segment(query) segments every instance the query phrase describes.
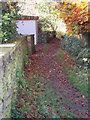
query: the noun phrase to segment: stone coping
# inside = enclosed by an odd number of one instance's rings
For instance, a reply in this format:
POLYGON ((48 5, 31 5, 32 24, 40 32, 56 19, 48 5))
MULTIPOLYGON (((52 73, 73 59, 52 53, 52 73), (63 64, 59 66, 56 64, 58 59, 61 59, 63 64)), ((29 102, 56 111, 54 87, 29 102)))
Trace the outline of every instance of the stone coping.
POLYGON ((24 40, 26 36, 19 36, 16 38, 20 40, 18 41, 14 41, 14 43, 2 44, 0 44, 0 58, 4 57, 6 55, 7 53, 7 55, 12 53, 13 51, 15 49, 17 48, 15 47, 19 46, 17 45, 21 43, 21 40, 23 43, 23 39, 24 40), (15 48, 13 50, 12 47, 13 48, 15 48))

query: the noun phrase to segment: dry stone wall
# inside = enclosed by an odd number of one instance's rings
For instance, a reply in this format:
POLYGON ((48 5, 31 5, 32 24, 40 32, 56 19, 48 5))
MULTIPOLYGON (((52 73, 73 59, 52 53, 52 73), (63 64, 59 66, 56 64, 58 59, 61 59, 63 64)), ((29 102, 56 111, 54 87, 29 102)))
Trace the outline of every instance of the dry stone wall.
POLYGON ((10 43, 12 44, 0 45, 0 120, 3 118, 10 118, 11 116, 11 102, 12 98, 15 98, 17 89, 16 74, 17 68, 22 69, 24 68, 25 62, 25 57, 27 57, 29 53, 32 54, 34 50, 35 49, 31 50, 35 47, 31 47, 34 46, 32 41, 34 41, 33 36, 21 36, 16 39, 16 42, 10 43), (29 43, 29 47, 28 45, 29 43))

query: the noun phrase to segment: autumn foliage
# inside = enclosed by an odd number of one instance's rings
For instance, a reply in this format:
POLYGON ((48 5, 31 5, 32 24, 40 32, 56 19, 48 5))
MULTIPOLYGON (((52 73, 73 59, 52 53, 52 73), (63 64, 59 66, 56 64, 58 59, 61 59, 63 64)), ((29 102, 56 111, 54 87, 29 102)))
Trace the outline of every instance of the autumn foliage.
POLYGON ((64 2, 62 2, 58 3, 58 8, 60 11, 60 18, 63 19, 64 23, 65 22, 67 29, 67 33, 70 34, 77 34, 77 35, 81 33, 87 32, 88 30, 88 11, 87 6, 88 8, 87 0, 86 2, 82 2, 79 4, 71 2, 70 3, 64 2))

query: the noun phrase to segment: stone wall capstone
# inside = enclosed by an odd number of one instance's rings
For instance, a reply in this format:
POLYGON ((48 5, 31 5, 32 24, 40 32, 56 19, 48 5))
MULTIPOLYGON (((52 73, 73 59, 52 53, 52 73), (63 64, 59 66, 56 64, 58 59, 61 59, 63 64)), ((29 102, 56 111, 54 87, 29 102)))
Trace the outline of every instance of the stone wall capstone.
POLYGON ((0 120, 3 118, 11 118, 11 102, 13 97, 14 99, 17 91, 17 84, 16 80, 17 80, 16 76, 16 72, 17 68, 22 69, 24 68, 25 62, 24 64, 25 60, 24 62, 25 57, 29 55, 30 54, 31 55, 34 51, 34 48, 32 51, 33 46, 34 46, 32 41, 34 41, 34 36, 33 38, 32 36, 33 39, 29 39, 32 38, 29 36, 21 36, 17 37, 15 42, 8 44, 0 45, 0 120), (30 50, 32 50, 31 54, 30 53, 30 50), (28 45, 29 43, 29 47, 28 45))

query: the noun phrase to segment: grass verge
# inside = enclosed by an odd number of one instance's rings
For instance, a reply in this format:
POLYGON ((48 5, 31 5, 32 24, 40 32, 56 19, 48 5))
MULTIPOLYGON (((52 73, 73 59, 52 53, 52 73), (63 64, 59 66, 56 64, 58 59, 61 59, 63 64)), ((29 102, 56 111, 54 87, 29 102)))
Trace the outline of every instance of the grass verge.
POLYGON ((60 103, 60 99, 51 86, 49 82, 46 78, 42 77, 41 74, 37 74, 37 75, 32 77, 32 79, 26 79, 23 72, 19 70, 17 72, 17 79, 18 89, 18 93, 16 103, 12 108, 12 118, 31 118, 35 119, 36 118, 74 118, 75 116, 74 114, 68 111, 64 108, 63 104, 60 103))
POLYGON ((76 88, 83 94, 87 97, 88 97, 88 72, 87 68, 83 68, 82 70, 82 67, 76 64, 70 57, 67 53, 68 52, 61 50, 63 49, 59 49, 56 53, 56 56, 58 60, 59 60, 63 67, 63 72, 67 74, 67 79, 71 82, 69 83, 74 84, 72 85, 76 88))

